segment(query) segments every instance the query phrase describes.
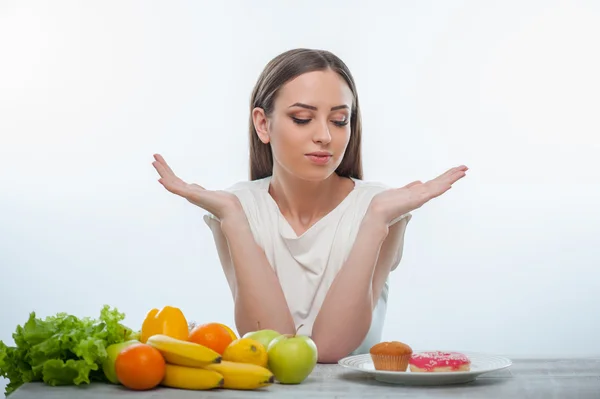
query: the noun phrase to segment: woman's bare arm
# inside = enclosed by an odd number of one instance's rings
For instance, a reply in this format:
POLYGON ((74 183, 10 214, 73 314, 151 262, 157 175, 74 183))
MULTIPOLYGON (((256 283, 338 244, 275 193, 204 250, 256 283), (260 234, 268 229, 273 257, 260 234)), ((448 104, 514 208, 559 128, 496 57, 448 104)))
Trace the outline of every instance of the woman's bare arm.
POLYGON ((312 337, 318 347, 319 363, 334 363, 346 356, 360 344, 368 332, 371 324, 375 293, 373 288, 374 272, 382 246, 389 236, 388 226, 367 215, 365 215, 353 246, 345 263, 336 276, 324 300, 313 326, 312 337))
POLYGON ((228 216, 222 222, 214 221, 210 224, 223 268, 231 288, 234 299, 236 327, 240 336, 250 331, 255 331, 260 324, 260 329, 272 329, 283 334, 295 332, 295 326, 279 281, 264 252, 255 241, 245 214, 240 208, 240 213, 228 216))
POLYGON ((246 216, 238 199, 234 194, 224 191, 208 190, 198 184, 188 184, 176 175, 161 155, 155 153, 153 165, 160 176, 159 182, 169 191, 204 209, 215 216, 220 222, 213 220, 210 224, 215 241, 219 249, 219 256, 234 297, 236 326, 239 334, 243 335, 247 332, 256 330, 259 325, 261 329, 272 329, 282 333, 293 333, 295 329, 292 317, 280 284, 265 254, 255 241, 246 216))
POLYGON ((378 301, 391 270, 399 264, 402 258, 404 245, 404 240, 406 229, 408 222, 412 216, 408 215, 390 227, 388 235, 383 243, 378 257, 373 276, 372 287, 372 308, 374 309, 378 301))
POLYGON ((319 350, 319 363, 334 363, 346 356, 361 344, 369 330, 372 320, 372 312, 387 277, 395 261, 394 256, 402 242, 407 219, 405 218, 389 228, 391 221, 420 207, 428 201, 439 196, 451 188, 453 183, 465 176, 466 167, 462 166, 450 170, 434 179, 424 183, 417 181, 401 188, 387 190, 374 197, 366 214, 363 219, 353 246, 346 261, 336 276, 323 302, 322 306, 313 326, 312 337, 319 350))

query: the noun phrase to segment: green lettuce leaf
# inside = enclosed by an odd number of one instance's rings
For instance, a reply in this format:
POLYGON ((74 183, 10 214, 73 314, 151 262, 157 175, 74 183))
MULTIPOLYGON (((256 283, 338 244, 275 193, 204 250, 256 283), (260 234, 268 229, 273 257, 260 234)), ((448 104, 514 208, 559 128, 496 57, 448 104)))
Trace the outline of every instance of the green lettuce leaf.
POLYGON ((107 356, 106 348, 113 343, 123 342, 135 335, 132 330, 121 323, 125 316, 116 309, 111 309, 108 305, 104 305, 97 320, 87 317, 83 318, 61 313, 41 319, 36 317, 35 312, 31 312, 28 319, 22 326, 18 325, 12 336, 16 346, 8 346, 0 340, 0 375, 9 380, 5 393, 8 396, 24 383, 42 381, 51 386, 88 384, 92 381, 107 381, 101 370, 101 364, 107 356))

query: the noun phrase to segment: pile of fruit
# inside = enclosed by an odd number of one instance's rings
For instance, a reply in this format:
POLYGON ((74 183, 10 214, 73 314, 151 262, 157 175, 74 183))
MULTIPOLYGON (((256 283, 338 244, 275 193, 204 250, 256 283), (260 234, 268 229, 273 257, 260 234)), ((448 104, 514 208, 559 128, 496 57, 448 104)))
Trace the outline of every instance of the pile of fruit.
POLYGON ((213 322, 191 326, 180 309, 170 306, 149 310, 138 332, 122 324, 125 315, 105 305, 98 319, 83 318, 61 313, 40 320, 33 311, 25 324, 18 326, 13 336, 16 345, 10 347, 0 340, 0 376, 9 380, 5 393, 7 396, 24 383, 40 381, 52 386, 89 384, 94 381, 118 384, 133 390, 149 390, 160 386, 190 390, 233 389, 251 390, 267 387, 276 382, 283 384, 300 384, 311 374, 317 362, 317 347, 309 337, 296 334, 283 334, 257 326, 257 330, 238 338, 232 329, 221 323, 213 322))
POLYGON ((214 322, 198 325, 189 330, 186 318, 179 309, 167 306, 160 310, 152 308, 143 323, 139 338, 112 345, 107 348, 108 356, 103 365, 104 373, 110 381, 135 390, 148 390, 160 385, 179 389, 205 390, 217 388, 250 390, 268 386, 277 381, 286 384, 299 384, 311 373, 317 362, 317 349, 310 337, 294 335, 283 335, 271 330, 257 330, 238 338, 233 330, 224 324, 214 322))

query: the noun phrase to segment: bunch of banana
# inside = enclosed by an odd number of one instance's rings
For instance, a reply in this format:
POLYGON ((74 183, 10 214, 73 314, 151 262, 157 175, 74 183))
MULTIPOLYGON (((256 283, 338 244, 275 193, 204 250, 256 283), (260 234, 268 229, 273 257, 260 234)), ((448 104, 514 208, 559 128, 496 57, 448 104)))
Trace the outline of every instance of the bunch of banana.
POLYGON ((215 363, 220 363, 222 359, 221 355, 215 351, 207 347, 191 342, 182 340, 165 335, 157 334, 148 338, 147 343, 157 349, 163 356, 166 362, 171 364, 183 366, 196 367, 201 367, 208 364, 215 363))
POLYGON ((149 337, 147 343, 157 349, 165 358, 167 365, 164 379, 161 384, 167 387, 196 390, 207 390, 217 388, 248 390, 264 387, 274 383, 274 376, 271 371, 266 368, 251 364, 223 361, 220 354, 205 346, 160 334, 149 337))
POLYGON ((230 389, 254 389, 264 387, 274 383, 274 376, 271 371, 264 367, 253 364, 227 361, 220 361, 222 362, 207 365, 202 368, 207 371, 217 372, 224 377, 223 388, 230 389))

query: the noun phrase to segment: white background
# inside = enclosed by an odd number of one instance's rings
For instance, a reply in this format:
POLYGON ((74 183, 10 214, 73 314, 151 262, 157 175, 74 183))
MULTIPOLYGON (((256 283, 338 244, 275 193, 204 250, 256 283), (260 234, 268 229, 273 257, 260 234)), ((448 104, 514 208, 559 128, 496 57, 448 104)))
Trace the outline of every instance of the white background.
POLYGON ((0 1, 0 323, 0 339, 12 344, 11 335, 33 310, 41 317, 60 312, 96 317, 104 303, 127 313, 126 323, 138 329, 148 309, 169 304, 181 307, 190 320, 233 323, 233 304, 202 211, 163 189, 151 164, 153 153, 160 152, 183 179, 221 189, 247 177, 247 127, 249 94, 262 68, 272 57, 292 47, 331 49, 349 65, 357 81, 364 120, 364 178, 398 186, 416 179, 428 179, 459 163, 469 165, 469 175, 445 195, 415 212, 407 232, 404 260, 392 276, 389 309, 383 338, 405 341, 415 348, 447 348, 522 356, 583 356, 600 353, 600 246, 600 161, 594 158, 600 149, 600 51, 600 3, 593 1, 415 1, 254 2, 145 1, 57 2, 0 1))

